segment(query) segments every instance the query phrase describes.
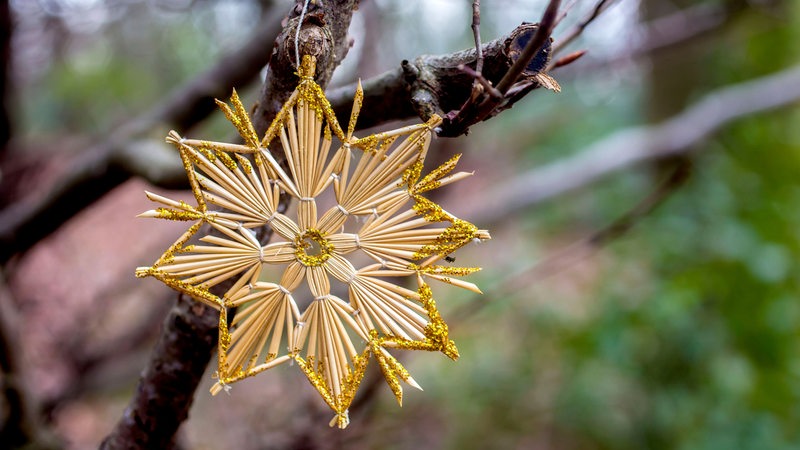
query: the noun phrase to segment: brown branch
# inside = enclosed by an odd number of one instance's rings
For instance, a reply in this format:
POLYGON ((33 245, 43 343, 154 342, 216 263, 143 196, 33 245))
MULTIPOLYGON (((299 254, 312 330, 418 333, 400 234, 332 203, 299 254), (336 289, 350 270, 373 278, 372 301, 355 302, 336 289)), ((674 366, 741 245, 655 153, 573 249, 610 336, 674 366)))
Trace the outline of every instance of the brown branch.
POLYGON ((616 0, 599 0, 591 11, 563 36, 558 39, 553 47, 553 54, 557 54, 579 36, 582 34, 586 27, 594 21, 604 11, 613 4, 616 0))
MULTIPOLYGON (((408 119, 417 116, 427 119, 433 112, 448 112, 459 109, 469 97, 472 90, 473 76, 457 68, 461 65, 474 69, 477 58, 475 50, 470 49, 444 55, 427 55, 419 57, 412 61, 404 61, 401 67, 362 82, 365 94, 365 99, 358 125, 359 128, 369 128, 389 121, 408 119)), ((636 45, 633 56, 626 53, 625 57, 636 56, 680 44, 717 28, 729 15, 722 7, 698 6, 650 22, 641 44, 636 45)), ((536 25, 524 24, 506 36, 483 44, 482 48, 486 61, 482 75, 495 86, 519 56, 519 49, 530 40, 536 29, 536 25)), ((340 120, 346 120, 351 110, 355 83, 331 90, 327 94, 340 120)), ((529 66, 523 77, 533 78, 542 71, 549 61, 551 49, 547 43, 529 66)), ((591 63, 578 65, 585 73, 588 66, 597 69, 614 65, 603 60, 599 68, 591 63)))
POLYGON ((471 29, 472 28, 475 43, 476 53, 476 62, 474 71, 479 76, 481 75, 484 60, 482 50, 480 31, 480 0, 473 0, 472 5, 472 12, 473 12, 471 29))
POLYGON ((496 186, 485 194, 488 199, 502 198, 504 202, 488 201, 475 201, 483 207, 463 213, 478 223, 486 223, 504 218, 519 211, 588 185, 614 173, 638 164, 686 154, 698 149, 702 142, 722 127, 739 118, 800 102, 800 64, 780 72, 735 85, 723 87, 709 93, 702 99, 676 116, 659 124, 621 130, 595 143, 573 156, 523 174, 496 186))
MULTIPOLYGON (((389 121, 421 117, 424 121, 434 113, 446 113, 459 110, 471 96, 475 77, 464 70, 465 66, 474 70, 477 62, 477 51, 473 48, 444 55, 423 55, 412 61, 403 61, 400 67, 362 82, 365 96, 358 124, 359 129, 372 127, 389 121)), ((481 45, 485 63, 481 75, 495 86, 520 57, 522 48, 533 38, 538 28, 535 24, 522 24, 508 35, 481 45)), ((351 112, 355 83, 329 91, 327 95, 339 119, 346 120, 351 112)), ((527 66, 522 78, 533 80, 545 67, 549 58, 549 40, 527 66)), ((533 88, 540 86, 534 82, 533 88)))
POLYGON ((486 289, 486 295, 474 297, 474 301, 468 302, 453 312, 452 325, 465 320, 477 313, 490 303, 486 298, 497 298, 523 292, 536 282, 561 272, 605 246, 628 233, 635 225, 648 216, 673 194, 681 188, 689 178, 691 173, 691 161, 683 159, 678 161, 670 174, 651 192, 643 199, 608 225, 556 251, 542 260, 506 272, 504 276, 486 289))
POLYGON ((25 376, 21 362, 25 359, 20 357, 20 346, 19 339, 22 328, 13 306, 10 292, 6 284, 4 273, 0 273, 0 407, 2 407, 3 419, 0 423, 0 443, 6 448, 57 449, 61 447, 55 438, 43 425, 34 413, 36 409, 25 385, 25 376))
POLYGON ((182 422, 187 418, 196 388, 204 372, 216 344, 218 316, 211 309, 181 295, 164 322, 163 331, 153 351, 150 362, 143 373, 134 396, 113 431, 101 444, 101 449, 171 448, 175 447, 175 433, 182 422))
POLYGON ((735 2, 721 5, 698 4, 652 20, 645 24, 642 37, 618 54, 601 60, 591 60, 579 65, 581 74, 601 71, 638 58, 650 56, 659 52, 681 47, 705 35, 718 30, 732 19, 738 11, 744 8, 743 4, 735 2))
MULTIPOLYGON (((181 296, 176 306, 168 318, 147 368, 140 381, 135 394, 117 426, 101 445, 102 449, 135 448, 167 448, 173 446, 177 428, 187 417, 195 391, 209 361, 217 340, 218 313, 210 308, 181 296)), ((300 45, 301 53, 314 54, 318 58, 316 80, 324 89, 335 67, 347 51, 346 34, 357 0, 345 0, 335 4, 329 1, 312 4, 301 26, 300 45)), ((272 56, 273 63, 263 89, 261 98, 254 112, 254 123, 259 134, 263 133, 297 83, 294 65, 294 33, 297 29, 297 20, 290 20, 276 40, 272 56)), ((259 239, 268 239, 268 231, 260 230, 259 239)), ((214 294, 221 295, 225 287, 217 285, 214 294)), ((296 17, 300 12, 296 6, 291 15, 296 17)), ((279 149, 272 147, 271 151, 276 154, 279 149)))
POLYGON ((73 161, 71 167, 61 179, 56 180, 47 192, 35 198, 23 198, 0 211, 0 263, 5 262, 16 253, 25 251, 59 227, 63 223, 106 193, 128 179, 131 174, 122 164, 129 143, 157 127, 172 126, 178 129, 187 129, 208 116, 215 108, 213 99, 228 97, 233 86, 241 86, 251 81, 267 62, 269 55, 263 50, 270 47, 280 31, 280 17, 273 14, 253 36, 248 44, 223 58, 207 71, 177 90, 162 104, 143 114, 122 127, 111 132, 105 140, 95 145, 73 161))
POLYGON ((466 133, 472 124, 482 121, 495 114, 498 108, 507 103, 513 103, 514 99, 505 96, 528 68, 530 63, 542 49, 549 45, 550 37, 558 15, 560 0, 550 0, 550 1, 532 38, 526 44, 518 57, 496 85, 496 90, 501 96, 485 93, 478 97, 471 96, 463 106, 455 113, 448 113, 444 118, 439 135, 444 136, 458 136, 466 133))

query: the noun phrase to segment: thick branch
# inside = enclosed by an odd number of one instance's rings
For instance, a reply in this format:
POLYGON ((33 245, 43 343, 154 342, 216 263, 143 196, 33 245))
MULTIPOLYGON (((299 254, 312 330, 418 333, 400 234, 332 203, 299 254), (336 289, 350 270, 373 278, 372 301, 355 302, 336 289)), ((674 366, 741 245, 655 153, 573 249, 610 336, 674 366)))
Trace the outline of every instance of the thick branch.
POLYGON ((214 110, 214 98, 224 98, 229 95, 232 87, 244 85, 254 79, 269 59, 263 50, 269 47, 280 30, 280 17, 274 16, 267 21, 244 47, 225 57, 203 74, 177 90, 162 104, 143 114, 125 126, 112 132, 106 140, 92 147, 74 161, 64 177, 56 181, 48 192, 34 199, 23 199, 0 211, 0 262, 5 262, 16 253, 25 251, 84 208, 129 178, 131 174, 118 163, 131 155, 126 153, 127 145, 138 136, 142 136, 157 126, 172 126, 179 129, 189 128, 206 117, 214 110))
MULTIPOLYGON (((312 2, 309 6, 302 28, 302 32, 299 45, 301 54, 310 54, 317 58, 315 81, 323 88, 328 84, 335 68, 340 64, 349 50, 347 35, 353 9, 357 8, 358 0, 343 0, 335 4, 331 2, 312 2)), ((253 114, 254 125, 259 133, 264 133, 277 112, 297 85, 295 45, 294 38, 302 2, 298 2, 293 12, 295 18, 289 21, 284 32, 276 40, 268 73, 263 86, 260 97, 253 114)))
MULTIPOLYGON (((475 69, 477 57, 476 50, 473 48, 445 55, 423 55, 412 61, 403 61, 400 68, 388 71, 374 78, 362 82, 365 95, 358 125, 361 129, 375 126, 393 120, 401 120, 418 116, 425 120, 433 113, 446 113, 459 110, 471 96, 474 77, 459 67, 464 66, 475 69)), ((484 63, 481 74, 493 84, 497 84, 520 57, 521 51, 536 33, 537 25, 523 23, 507 36, 488 42, 482 46, 484 63)), ((346 121, 351 112, 355 83, 329 91, 327 95, 339 119, 346 121)), ((533 80, 544 68, 549 60, 549 40, 522 72, 522 78, 533 80)))
MULTIPOLYGON (((165 448, 173 445, 175 432, 182 421, 186 419, 195 391, 209 361, 217 340, 218 312, 199 303, 181 298, 166 322, 147 369, 140 380, 136 393, 115 429, 102 445, 102 449, 133 448, 165 448)), ((337 5, 327 1, 323 5, 313 5, 301 30, 301 52, 313 54, 318 57, 317 82, 324 87, 340 58, 335 55, 345 55, 345 36, 357 0, 346 0, 337 5)), ((298 81, 292 64, 273 63, 259 103, 254 112, 256 129, 259 134, 264 134, 271 118, 276 115, 282 104, 278 99, 287 98, 298 81)), ((290 20, 276 41, 272 57, 272 62, 292 60, 294 44, 289 41, 296 30, 298 20, 290 20)), ((259 230, 259 240, 268 239, 268 230, 259 230)), ((219 284, 213 292, 221 296, 226 288, 219 284)), ((278 148, 272 147, 271 151, 277 157, 278 148)), ((295 9, 292 14, 297 15, 300 11, 295 9)))
POLYGON ((39 420, 35 413, 36 406, 28 393, 23 362, 25 358, 20 356, 20 339, 23 335, 23 331, 13 306, 10 292, 6 284, 4 272, 0 276, 0 409, 3 418, 0 422, 0 441, 4 448, 22 448, 44 450, 61 448, 60 443, 39 420))
POLYGON ((497 186, 485 195, 487 199, 503 199, 503 201, 477 201, 472 204, 483 205, 465 214, 478 223, 491 222, 563 194, 586 186, 610 174, 641 163, 688 153, 696 149, 703 141, 729 122, 753 114, 792 104, 800 101, 800 66, 796 66, 777 73, 733 86, 724 87, 710 93, 697 103, 670 119, 657 125, 636 127, 619 131, 595 143, 574 156, 531 171, 497 186))
POLYGON ((178 302, 164 321, 164 330, 153 351, 153 357, 143 373, 133 399, 115 428, 100 447, 106 449, 158 448, 165 449, 174 447, 175 431, 187 417, 194 393, 217 341, 216 327, 218 319, 216 314, 208 314, 208 308, 180 295, 178 302))

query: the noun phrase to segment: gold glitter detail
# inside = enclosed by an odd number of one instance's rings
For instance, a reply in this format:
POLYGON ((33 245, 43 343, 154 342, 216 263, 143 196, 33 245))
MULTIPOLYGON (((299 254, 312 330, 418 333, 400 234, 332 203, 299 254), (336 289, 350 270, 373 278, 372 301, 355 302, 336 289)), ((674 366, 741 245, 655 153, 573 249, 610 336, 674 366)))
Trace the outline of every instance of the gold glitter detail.
POLYGON ((248 114, 246 110, 241 102, 235 89, 234 89, 231 96, 230 101, 234 108, 232 109, 226 104, 218 100, 215 100, 216 103, 224 113, 226 117, 236 128, 246 144, 252 148, 259 148, 259 140, 248 114))
POLYGON ((197 202, 199 211, 205 212, 207 211, 207 207, 201 191, 200 191, 198 182, 193 167, 193 157, 188 148, 178 143, 178 145, 184 169, 187 174, 193 194, 197 202))
POLYGON ((204 216, 204 214, 196 212, 191 211, 175 210, 161 207, 154 210, 158 213, 157 218, 180 221, 190 221, 202 219, 204 216))
MULTIPOLYGON (((460 154, 457 154, 427 175, 413 187, 413 193, 418 194, 423 193, 440 187, 440 179, 452 171, 455 167, 461 156, 460 154)), ((418 173, 416 177, 420 177, 418 173)))
POLYGON ((409 186, 410 192, 413 192, 413 186, 419 178, 422 171, 424 165, 422 160, 418 160, 404 171, 402 178, 401 186, 404 185, 409 186))
POLYGON ((136 277, 151 277, 220 311, 216 383, 210 390, 213 395, 230 388, 231 384, 293 360, 335 415, 331 424, 344 428, 349 422, 349 409, 373 357, 395 398, 402 405, 402 382, 419 387, 401 363, 390 352, 396 349, 438 351, 455 360, 459 354, 426 281, 432 279, 480 293, 476 285, 455 278, 472 274, 480 268, 440 265, 436 262, 471 241, 489 239, 488 232, 452 215, 422 194, 470 175, 461 172, 450 176, 458 161, 457 155, 423 177, 424 162, 433 129, 443 120, 434 115, 429 121, 359 138, 354 135, 364 93, 359 84, 345 134, 323 92, 314 81, 315 58, 304 55, 298 85, 259 141, 248 114, 234 90, 228 104, 216 102, 241 136, 246 145, 183 138, 172 130, 166 140, 178 149, 197 206, 149 193, 148 198, 162 205, 141 216, 195 222, 149 267, 136 268, 136 277), (277 201, 282 194, 300 201, 295 220, 277 211, 277 201), (261 269, 264 264, 285 268, 278 283, 261 280, 261 269), (307 285, 314 298, 302 312, 294 298, 300 285, 307 285), (317 211, 317 200, 330 188, 337 204, 327 211, 317 211), (348 258, 351 253, 364 253, 379 263, 356 268, 348 258), (263 246, 253 230, 271 226, 277 241, 263 246), (267 148, 278 139, 287 157, 283 168, 267 148), (366 218, 355 233, 344 233, 343 227, 349 217, 366 218), (189 244, 204 223, 217 231, 189 244), (234 284, 217 296, 209 290, 228 279, 234 284), (334 295, 333 282, 348 290, 348 302, 334 295), (416 279, 416 289, 403 286, 408 278, 416 279), (343 145, 332 149, 334 135, 343 145), (230 321, 228 308, 239 308, 230 321), (209 213, 207 203, 216 209, 209 213))
POLYGON ((353 145, 361 148, 365 153, 369 153, 373 154, 377 152, 379 141, 378 137, 375 135, 371 135, 364 138, 360 139, 355 143, 353 145))
POLYGON ((357 84, 357 87, 353 102, 353 105, 350 118, 348 125, 347 137, 348 139, 352 136, 355 129, 356 124, 358 116, 363 104, 363 100, 364 96, 363 90, 360 79, 357 84))
POLYGON ((226 153, 216 150, 215 154, 219 159, 229 170, 234 171, 237 169, 237 165, 233 158, 232 158, 226 153))
MULTIPOLYGON (((453 220, 452 224, 443 231, 432 243, 424 245, 413 255, 411 259, 418 260, 429 256, 436 255, 445 256, 455 251, 470 242, 479 235, 479 231, 477 227, 470 223, 460 219, 452 218, 448 215, 445 215, 453 220)), ((440 207, 435 213, 437 218, 442 213, 440 207)), ((424 215, 428 220, 429 215, 424 215)))
MULTIPOLYGON (((208 141, 201 141, 200 144, 194 147, 200 155, 204 156, 207 160, 213 163, 216 159, 217 155, 216 151, 212 148, 213 144, 208 141)), ((199 158, 196 155, 192 160, 195 164, 199 164, 200 162, 199 158)))
MULTIPOLYGON (((240 155, 236 154, 236 158, 244 173, 249 175, 253 172, 253 168, 251 162, 246 158, 240 155)), ((258 161, 258 158, 255 159, 258 161)))
POLYGON ((387 339, 384 337, 380 337, 376 330, 371 330, 370 334, 369 349, 376 359, 383 375, 387 383, 394 394, 399 404, 402 406, 403 391, 398 379, 399 378, 405 381, 410 380, 410 374, 398 361, 384 350, 382 346, 387 339))
POLYGON ((329 240, 325 239, 319 230, 313 229, 308 229, 294 240, 295 253, 297 260, 306 266, 311 267, 320 266, 328 260, 335 249, 329 240), (316 243, 316 252, 309 254, 306 252, 316 243))
POLYGON ((470 275, 481 270, 480 268, 474 267, 462 267, 438 265, 434 265, 425 267, 421 267, 411 263, 408 268, 426 274, 443 275, 458 276, 458 277, 470 275))
POLYGON ((414 350, 439 351, 454 360, 458 360, 459 354, 454 342, 449 339, 449 330, 447 325, 442 318, 438 311, 429 286, 423 282, 418 291, 422 303, 428 313, 431 322, 424 329, 425 339, 417 341, 395 337, 388 340, 394 344, 394 348, 414 350))

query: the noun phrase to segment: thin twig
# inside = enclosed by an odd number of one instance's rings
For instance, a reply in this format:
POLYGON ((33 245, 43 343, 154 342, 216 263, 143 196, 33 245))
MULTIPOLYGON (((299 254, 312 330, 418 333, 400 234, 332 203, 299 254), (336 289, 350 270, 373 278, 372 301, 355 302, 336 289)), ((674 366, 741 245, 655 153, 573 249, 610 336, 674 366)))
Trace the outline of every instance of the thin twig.
POLYGON ((578 0, 570 0, 562 9, 560 13, 555 22, 556 27, 566 18, 568 14, 577 3, 578 0))
POLYGON ((580 50, 569 54, 557 60, 552 63, 552 67, 553 69, 566 66, 574 62, 586 54, 588 50, 580 50))
POLYGON ((477 201, 473 204, 482 206, 463 213, 478 223, 488 223, 593 183, 609 175, 634 165, 688 153, 699 148, 701 142, 730 122, 743 117, 800 102, 800 65, 773 74, 735 85, 723 87, 709 93, 702 99, 679 114, 657 125, 635 127, 619 131, 595 143, 573 156, 523 174, 497 186, 485 194, 488 199, 503 198, 504 202, 477 201))
POLYGON ((477 99, 484 91, 488 92, 494 97, 502 97, 499 93, 485 77, 483 77, 482 72, 484 62, 484 58, 480 34, 480 0, 473 0, 472 7, 473 14, 472 21, 472 29, 475 43, 476 55, 475 70, 461 63, 458 67, 470 75, 474 78, 470 99, 477 99))
MULTIPOLYGON (((358 124, 358 128, 369 128, 392 120, 405 119, 418 116, 426 120, 433 113, 457 111, 472 97, 475 77, 458 67, 471 67, 478 55, 474 48, 442 55, 424 55, 410 61, 406 61, 399 67, 362 82, 365 94, 358 124), (420 98, 420 105, 414 102, 420 98)), ((524 23, 498 39, 483 43, 484 66, 481 75, 485 80, 493 85, 501 80, 517 56, 516 48, 521 47, 532 38, 537 27, 524 23)), ((352 109, 353 96, 357 85, 353 83, 333 90, 326 93, 340 121, 346 121, 352 109)))
POLYGON ((523 292, 536 282, 562 272, 607 245, 625 235, 638 223, 649 215, 682 187, 691 175, 691 161, 683 159, 679 161, 668 177, 643 199, 608 225, 574 242, 563 247, 541 260, 504 273, 508 274, 490 286, 486 287, 484 296, 476 296, 473 301, 466 303, 452 314, 451 325, 472 317, 490 303, 484 298, 498 298, 523 292))
POLYGON ((476 62, 475 71, 479 76, 482 72, 483 64, 483 55, 481 43, 480 28, 480 0, 473 0, 472 5, 473 16, 472 19, 472 27, 477 57, 476 62))
POLYGON ((488 93, 478 96, 471 96, 455 114, 448 114, 441 128, 440 135, 447 136, 456 136, 466 133, 469 126, 490 117, 494 111, 506 101, 505 95, 517 81, 533 59, 548 42, 558 16, 560 0, 550 0, 533 37, 528 41, 520 55, 514 62, 496 86, 497 93, 493 96, 488 93))
MULTIPOLYGON (((495 88, 492 85, 490 81, 489 81, 479 73, 468 66, 461 64, 458 67, 458 68, 474 78, 476 83, 480 85, 484 91, 490 93, 488 94, 496 98, 503 98, 502 94, 495 88)), ((473 91, 478 93, 482 92, 480 89, 478 90, 473 89, 473 91)))
POLYGON ((613 4, 617 0, 599 0, 595 5, 591 12, 582 19, 572 28, 566 32, 564 36, 557 40, 553 47, 553 53, 554 55, 558 53, 565 47, 582 34, 586 27, 594 21, 604 11, 613 4))

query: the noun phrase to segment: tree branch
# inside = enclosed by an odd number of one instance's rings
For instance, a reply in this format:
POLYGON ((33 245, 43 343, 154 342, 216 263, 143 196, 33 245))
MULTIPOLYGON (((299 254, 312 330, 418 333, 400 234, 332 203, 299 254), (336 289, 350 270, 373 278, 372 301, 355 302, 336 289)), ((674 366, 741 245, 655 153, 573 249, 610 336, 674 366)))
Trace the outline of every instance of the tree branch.
POLYGON ((800 101, 800 65, 773 74, 735 85, 721 88, 708 94, 704 98, 674 117, 657 125, 636 127, 619 131, 593 144, 576 155, 528 172, 497 186, 486 194, 486 199, 503 199, 503 201, 477 201, 473 203, 482 207, 464 213, 478 223, 486 223, 495 221, 568 192, 584 187, 615 172, 625 169, 633 165, 689 153, 697 149, 699 144, 731 121, 753 114, 789 105, 800 101))
POLYGON ((181 129, 190 128, 215 110, 214 99, 228 96, 232 87, 244 85, 254 79, 269 59, 264 48, 269 48, 280 31, 280 16, 273 14, 245 46, 219 60, 217 64, 170 95, 169 99, 120 128, 112 131, 106 140, 95 145, 73 161, 72 166, 61 179, 56 180, 48 192, 36 198, 24 198, 0 211, 0 263, 5 262, 16 253, 25 251, 55 230, 63 223, 110 190, 127 180, 131 174, 121 163, 131 156, 126 151, 129 144, 137 138, 146 134, 154 128, 166 125, 181 129))
POLYGON ((472 9, 473 15, 471 28, 473 33, 476 50, 476 56, 475 73, 480 76, 483 66, 483 58, 481 41, 480 30, 480 0, 472 0, 472 9))
MULTIPOLYGON (((257 73, 255 61, 265 62, 267 58, 256 53, 263 51, 277 21, 271 21, 269 25, 236 55, 224 59, 214 68, 171 96, 164 106, 159 106, 110 136, 106 141, 95 146, 73 164, 73 168, 41 198, 21 200, 0 212, 0 262, 6 261, 15 253, 25 251, 79 211, 133 175, 138 175, 159 186, 171 188, 181 186, 184 181, 180 164, 171 164, 161 149, 137 138, 161 123, 190 127, 211 111, 210 99, 228 97, 231 86, 244 84, 244 73, 235 74, 233 68, 249 65, 251 77, 257 73), (154 158, 166 162, 154 164, 154 158)), ((458 110, 471 95, 473 77, 459 69, 459 65, 474 66, 476 59, 475 48, 447 55, 418 57, 414 62, 404 61, 402 67, 364 82, 365 98, 358 126, 362 129, 390 121, 418 116, 425 118, 436 112, 458 110)), ((483 76, 496 84, 520 56, 520 49, 531 40, 537 29, 535 25, 523 24, 506 37, 489 42, 482 47, 485 57, 483 76)), ((272 64, 260 99, 254 112, 254 122, 258 128, 269 124, 277 107, 286 99, 280 96, 292 91, 295 81, 293 71, 283 76, 275 67, 294 67, 292 44, 285 52, 286 59, 272 64)), ((346 122, 351 111, 355 84, 329 92, 329 98, 339 118, 346 122)), ((522 73, 524 79, 535 80, 549 59, 549 41, 522 73)), ((316 39, 346 42, 345 34, 325 36, 324 31, 316 39)), ((306 24, 319 27, 318 10, 312 8, 306 24)), ((348 47, 339 45, 334 56, 336 64, 346 55, 348 47)), ((330 64, 318 64, 317 78, 326 83, 331 74, 319 72, 330 64)), ((528 91, 510 101, 507 108, 528 91)), ((540 86, 533 80, 529 90, 540 86)), ((321 29, 337 30, 332 24, 321 29)))
POLYGON ((643 199, 608 225, 574 242, 559 249, 539 261, 520 266, 515 266, 512 270, 500 271, 505 274, 486 289, 485 295, 478 295, 454 311, 451 323, 456 324, 474 315, 490 303, 486 298, 506 297, 524 291, 537 281, 558 273, 590 255, 598 249, 623 236, 641 220, 649 215, 682 186, 689 179, 691 172, 691 161, 680 160, 669 175, 651 192, 643 199))
POLYGON ((174 447, 175 433, 180 425, 187 417, 196 387, 200 381, 217 341, 217 315, 208 313, 209 309, 182 295, 163 323, 164 330, 153 351, 151 360, 143 373, 132 400, 114 429, 100 446, 104 449, 160 448, 165 449, 174 447))
MULTIPOLYGON (((376 77, 363 81, 364 99, 358 125, 359 129, 369 128, 389 121, 407 119, 418 116, 425 120, 435 113, 458 111, 471 96, 474 77, 459 67, 464 66, 475 69, 477 57, 475 48, 444 55, 423 55, 412 61, 403 61, 401 67, 386 72, 376 77)), ((506 36, 483 44, 484 66, 481 73, 484 78, 496 85, 520 57, 522 48, 532 39, 539 27, 532 24, 522 24, 506 36)), ((339 120, 346 120, 351 110, 356 83, 333 89, 327 95, 339 120)), ((521 74, 524 79, 534 80, 545 67, 549 58, 550 45, 548 40, 521 74)))
POLYGON ((586 27, 591 23, 604 11, 613 4, 615 3, 615 0, 598 0, 591 12, 589 13, 582 19, 562 37, 560 37, 553 47, 553 54, 557 54, 562 50, 581 34, 582 34, 586 27))
MULTIPOLYGON (((534 35, 525 45, 521 53, 497 84, 496 89, 477 96, 471 96, 456 113, 446 113, 441 127, 440 136, 457 136, 467 133, 469 126, 497 114, 500 108, 508 104, 513 104, 519 96, 506 95, 517 82, 523 73, 529 70, 528 66, 541 51, 549 47, 551 34, 557 19, 560 0, 550 0, 534 35)), ((523 91, 523 96, 531 89, 521 88, 518 92, 523 91)))
POLYGON ((18 336, 22 336, 20 327, 12 303, 11 295, 5 280, 5 273, 0 273, 0 408, 4 420, 0 421, 0 442, 6 448, 26 448, 43 450, 60 448, 59 443, 40 422, 39 418, 34 413, 37 407, 32 403, 24 382, 25 376, 21 367, 20 348, 18 336))
MULTIPOLYGON (((102 449, 135 448, 167 448, 174 445, 174 437, 178 427, 186 418, 197 386, 214 350, 217 340, 218 313, 213 309, 180 296, 178 303, 168 318, 150 361, 140 381, 135 394, 117 426, 102 444, 102 449)), ((300 42, 301 53, 314 54, 318 59, 315 79, 324 88, 337 64, 347 52, 346 34, 357 0, 346 0, 335 3, 313 4, 301 25, 300 42)), ((269 124, 298 82, 294 66, 285 62, 294 60, 294 35, 298 20, 290 20, 276 40, 272 56, 273 65, 265 82, 260 101, 254 111, 254 124, 259 134, 264 134, 269 124)), ((269 232, 265 229, 259 231, 259 240, 267 240, 269 232)), ((221 296, 226 288, 218 284, 214 293, 221 296)), ((278 149, 273 147, 270 151, 278 157, 278 149)), ((291 14, 298 15, 299 11, 296 7, 291 14)))

